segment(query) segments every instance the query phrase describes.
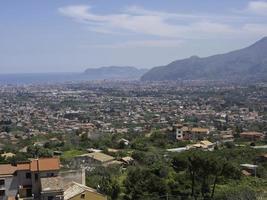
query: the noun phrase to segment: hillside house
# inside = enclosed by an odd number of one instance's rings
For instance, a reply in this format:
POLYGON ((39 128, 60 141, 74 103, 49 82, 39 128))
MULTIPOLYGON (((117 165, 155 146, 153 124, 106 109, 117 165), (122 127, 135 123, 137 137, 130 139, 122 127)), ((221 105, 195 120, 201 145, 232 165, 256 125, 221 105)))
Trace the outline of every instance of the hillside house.
POLYGON ((46 187, 46 183, 48 179, 52 182, 55 182, 60 168, 59 159, 57 158, 46 158, 42 159, 34 159, 27 162, 21 163, 14 165, 8 164, 4 164, 0 165, 0 200, 14 199, 23 200, 40 199, 44 200, 63 199, 63 188, 54 188, 46 187))

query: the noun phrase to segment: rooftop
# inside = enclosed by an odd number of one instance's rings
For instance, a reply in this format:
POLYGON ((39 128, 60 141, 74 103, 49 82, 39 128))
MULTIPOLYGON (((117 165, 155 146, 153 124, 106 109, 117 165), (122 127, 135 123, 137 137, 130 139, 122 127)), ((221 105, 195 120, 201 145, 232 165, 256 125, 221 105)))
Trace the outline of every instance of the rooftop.
MULTIPOLYGON (((79 184, 75 182, 73 182, 68 189, 65 190, 64 195, 64 199, 66 199, 67 200, 72 198, 80 194, 85 192, 86 191, 100 195, 104 197, 102 194, 98 193, 95 189, 79 184)), ((104 199, 106 199, 105 197, 104 199)))
POLYGON ((94 152, 92 153, 84 154, 77 157, 82 157, 86 156, 95 159, 93 160, 97 160, 101 162, 106 162, 114 160, 115 158, 106 154, 99 152, 94 152))
POLYGON ((42 192, 53 191, 63 190, 63 182, 61 177, 44 177, 46 178, 41 178, 41 184, 42 192))
POLYGON ((4 164, 0 164, 0 175, 11 175, 15 173, 13 172, 20 171, 30 171, 34 172, 39 171, 45 171, 58 170, 60 169, 60 165, 59 158, 55 158, 57 157, 53 158, 44 158, 34 159, 27 162, 21 163, 16 164, 18 165, 4 164))

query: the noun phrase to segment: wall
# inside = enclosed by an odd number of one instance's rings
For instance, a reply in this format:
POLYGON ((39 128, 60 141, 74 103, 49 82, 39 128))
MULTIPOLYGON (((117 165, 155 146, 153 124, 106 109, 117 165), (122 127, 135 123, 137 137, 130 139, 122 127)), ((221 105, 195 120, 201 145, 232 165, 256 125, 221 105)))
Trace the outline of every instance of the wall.
POLYGON ((0 179, 4 179, 5 181, 5 197, 1 197, 0 200, 6 200, 8 196, 12 196, 15 197, 17 193, 18 189, 18 181, 17 176, 9 175, 11 176, 5 176, 0 178, 0 179))
POLYGON ((72 182, 77 182, 77 183, 85 185, 85 170, 83 169, 79 169, 81 170, 72 170, 61 172, 60 171, 59 176, 63 178, 64 185, 66 185, 72 182))

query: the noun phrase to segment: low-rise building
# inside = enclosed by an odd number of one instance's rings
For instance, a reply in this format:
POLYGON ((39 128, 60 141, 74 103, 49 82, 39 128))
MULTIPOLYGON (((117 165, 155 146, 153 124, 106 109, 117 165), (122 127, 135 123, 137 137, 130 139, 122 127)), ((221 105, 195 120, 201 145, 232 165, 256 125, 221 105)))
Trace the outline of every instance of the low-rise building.
POLYGON ((254 141, 259 140, 263 140, 264 138, 264 134, 259 132, 242 132, 241 134, 240 132, 240 137, 244 139, 246 139, 254 141))
POLYGON ((58 199, 63 199, 63 191, 61 190, 56 191, 46 190, 46 194, 42 193, 44 188, 43 187, 43 180, 47 178, 52 178, 57 177, 60 168, 59 159, 57 158, 45 158, 43 159, 35 159, 28 161, 30 162, 19 163, 15 165, 8 164, 0 165, 0 182, 2 183, 0 189, 0 200, 5 200, 10 198, 23 199, 28 199, 26 200, 35 199, 49 200, 58 199))
POLYGON ((65 190, 64 195, 64 199, 67 200, 107 200, 107 197, 99 193, 94 189, 86 186, 84 185, 79 184, 75 182, 74 182, 65 190))
POLYGON ((207 128, 193 128, 185 126, 180 125, 176 125, 174 126, 175 132, 175 136, 176 140, 182 141, 185 140, 201 140, 206 139, 209 134, 210 130, 207 128))
POLYGON ((29 160, 28 162, 19 163, 15 165, 9 164, 0 164, 0 200, 64 200, 65 195, 67 199, 71 199, 76 200, 80 199, 97 200, 105 200, 108 198, 105 196, 100 194, 95 190, 91 188, 85 186, 85 170, 80 170, 66 171, 60 172, 60 165, 59 158, 53 157, 55 158, 42 158, 29 160), (76 196, 80 193, 80 197, 76 196), (79 193, 76 191, 82 191, 79 193))

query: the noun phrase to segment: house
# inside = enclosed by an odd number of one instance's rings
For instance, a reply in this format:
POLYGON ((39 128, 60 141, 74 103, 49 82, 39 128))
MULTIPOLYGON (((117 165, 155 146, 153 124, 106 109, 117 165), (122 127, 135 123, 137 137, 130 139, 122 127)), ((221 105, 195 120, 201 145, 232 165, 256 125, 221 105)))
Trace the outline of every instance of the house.
MULTIPOLYGON (((58 176, 58 173, 60 168, 59 159, 57 158, 45 158, 41 159, 33 159, 27 162, 19 163, 15 165, 7 164, 0 165, 0 200, 4 200, 12 198, 20 200, 25 199, 29 200, 34 199, 50 200, 57 199, 63 199, 63 192, 62 188, 56 188, 46 187, 47 185, 45 181, 48 177, 52 179, 58 176)), ((55 182, 54 180, 50 182, 55 182)))
POLYGON ((241 134, 240 132, 240 137, 244 139, 246 139, 254 141, 259 140, 263 140, 264 138, 264 134, 259 132, 242 132, 241 134))
POLYGON ((99 193, 94 189, 77 183, 75 182, 73 182, 64 192, 64 200, 107 200, 107 197, 99 193))
POLYGON ((208 128, 193 128, 181 125, 177 125, 176 123, 173 128, 175 131, 175 136, 176 140, 182 141, 185 140, 200 140, 207 139, 205 138, 209 135, 209 131, 210 132, 208 128))
POLYGON ((205 151, 213 151, 215 146, 215 144, 207 140, 202 140, 204 141, 200 141, 199 143, 191 145, 188 145, 188 148, 191 149, 201 149, 205 151))
POLYGON ((75 168, 85 168, 89 169, 89 168, 101 165, 103 166, 107 166, 107 163, 110 163, 111 161, 115 161, 115 158, 109 155, 105 154, 101 152, 94 152, 90 153, 79 155, 75 157, 74 158, 71 162, 71 166, 75 168))
MULTIPOLYGON (((84 198, 88 196, 90 200, 98 200, 106 199, 106 197, 98 193, 98 192, 91 188, 84 186, 85 182, 85 169, 79 170, 66 171, 60 172, 60 167, 59 158, 45 158, 33 159, 26 162, 19 163, 15 165, 9 164, 0 164, 0 200, 63 200, 65 195, 64 191, 71 191, 67 190, 72 186, 75 180, 75 185, 79 185, 78 189, 79 188, 86 188, 83 193, 85 193, 84 198), (87 191, 91 191, 88 194, 87 191)), ((73 195, 71 198, 76 199, 73 195)))
POLYGON ((190 136, 189 128, 185 126, 180 126, 176 125, 176 130, 175 134, 176 140, 182 141, 183 140, 189 140, 189 134, 190 136))
POLYGON ((101 165, 112 161, 116 159, 115 158, 106 154, 99 152, 95 152, 87 154, 87 156, 93 163, 97 164, 101 164, 101 165))
POLYGON ((210 132, 208 128, 202 128, 196 127, 198 128, 192 128, 190 131, 191 135, 190 133, 190 138, 193 140, 200 140, 207 139, 205 138, 209 135, 209 131, 210 132))

